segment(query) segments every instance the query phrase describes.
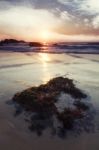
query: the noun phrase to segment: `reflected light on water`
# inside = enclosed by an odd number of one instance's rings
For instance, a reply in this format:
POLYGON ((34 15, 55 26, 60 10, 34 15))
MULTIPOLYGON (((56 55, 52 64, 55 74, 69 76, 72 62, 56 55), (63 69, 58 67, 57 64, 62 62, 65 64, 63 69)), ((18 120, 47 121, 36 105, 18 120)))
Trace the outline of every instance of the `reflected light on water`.
POLYGON ((40 59, 42 63, 42 70, 44 75, 43 80, 44 83, 49 80, 51 76, 50 73, 49 69, 48 68, 48 63, 51 59, 47 53, 39 53, 40 59))
POLYGON ((50 61, 50 58, 48 54, 44 53, 40 53, 39 55, 41 60, 43 64, 48 64, 46 63, 50 61))
POLYGON ((43 46, 41 47, 41 51, 44 52, 48 52, 49 50, 49 44, 45 42, 43 42, 43 46))

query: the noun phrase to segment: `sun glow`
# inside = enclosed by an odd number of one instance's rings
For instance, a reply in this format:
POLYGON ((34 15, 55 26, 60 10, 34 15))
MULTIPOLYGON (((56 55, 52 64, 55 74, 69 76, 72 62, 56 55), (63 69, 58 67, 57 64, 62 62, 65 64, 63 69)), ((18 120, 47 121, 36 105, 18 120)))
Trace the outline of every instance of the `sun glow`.
POLYGON ((40 37, 41 35, 41 40, 45 43, 49 41, 50 41, 51 37, 51 35, 50 31, 45 30, 41 32, 40 37))

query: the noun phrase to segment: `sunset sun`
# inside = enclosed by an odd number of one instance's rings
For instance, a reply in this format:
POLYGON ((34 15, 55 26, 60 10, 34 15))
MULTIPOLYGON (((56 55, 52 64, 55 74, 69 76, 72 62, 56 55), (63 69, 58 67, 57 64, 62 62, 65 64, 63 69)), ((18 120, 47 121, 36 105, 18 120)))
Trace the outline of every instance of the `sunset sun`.
POLYGON ((40 35, 41 39, 43 42, 47 42, 51 39, 51 35, 50 31, 45 30, 43 31, 42 31, 40 35))

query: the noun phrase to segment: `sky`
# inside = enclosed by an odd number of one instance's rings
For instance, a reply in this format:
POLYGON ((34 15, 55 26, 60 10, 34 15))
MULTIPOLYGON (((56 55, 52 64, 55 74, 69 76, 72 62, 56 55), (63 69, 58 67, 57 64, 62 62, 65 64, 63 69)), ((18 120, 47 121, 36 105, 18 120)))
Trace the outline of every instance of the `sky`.
POLYGON ((43 42, 58 41, 89 41, 99 41, 99 0, 0 0, 0 39, 11 38, 20 40, 31 41, 39 41, 43 42))

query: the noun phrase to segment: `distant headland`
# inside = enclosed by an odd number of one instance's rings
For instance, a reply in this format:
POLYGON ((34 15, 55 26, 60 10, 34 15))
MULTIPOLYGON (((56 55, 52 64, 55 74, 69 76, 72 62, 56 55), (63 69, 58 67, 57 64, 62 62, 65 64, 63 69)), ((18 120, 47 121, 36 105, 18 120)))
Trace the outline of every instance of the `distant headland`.
POLYGON ((37 47, 43 46, 44 45, 39 42, 27 42, 22 40, 10 39, 5 39, 0 41, 0 46, 9 45, 25 45, 23 46, 27 45, 37 47))

